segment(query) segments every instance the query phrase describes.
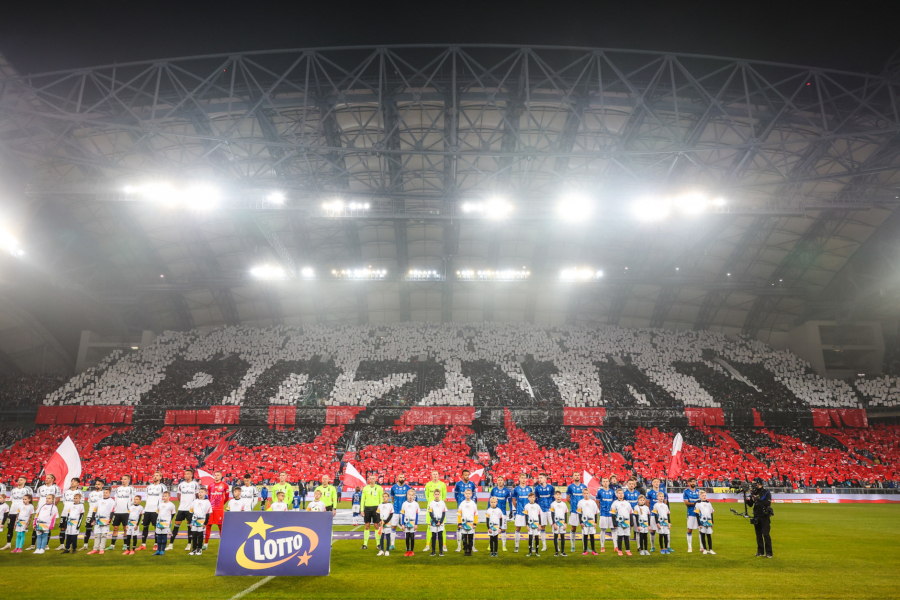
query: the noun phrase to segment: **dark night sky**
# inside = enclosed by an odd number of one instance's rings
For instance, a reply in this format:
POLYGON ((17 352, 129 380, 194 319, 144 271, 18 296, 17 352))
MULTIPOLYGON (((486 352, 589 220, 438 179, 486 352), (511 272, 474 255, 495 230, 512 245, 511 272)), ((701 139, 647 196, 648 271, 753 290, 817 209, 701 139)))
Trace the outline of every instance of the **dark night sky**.
POLYGON ((315 2, 173 3, 78 2, 59 7, 19 0, 5 5, 0 23, 0 50, 23 73, 198 54, 316 46, 419 43, 494 43, 575 45, 697 53, 804 64, 828 68, 877 73, 900 44, 895 20, 889 17, 891 2, 738 2, 726 0, 719 2, 587 2, 545 1, 540 3, 421 0, 417 2, 315 2))

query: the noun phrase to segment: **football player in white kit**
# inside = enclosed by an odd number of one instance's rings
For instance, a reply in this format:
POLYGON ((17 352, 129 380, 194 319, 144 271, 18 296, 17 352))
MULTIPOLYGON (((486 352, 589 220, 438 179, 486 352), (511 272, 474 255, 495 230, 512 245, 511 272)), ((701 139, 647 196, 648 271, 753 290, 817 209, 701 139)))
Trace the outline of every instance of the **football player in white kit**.
POLYGON ((87 497, 88 505, 85 521, 85 529, 84 544, 82 548, 87 551, 93 531, 98 503, 103 499, 104 484, 102 480, 96 480, 94 489, 89 492, 87 497))
POLYGON ((70 484, 70 489, 63 492, 63 510, 60 516, 59 531, 59 537, 60 543, 56 550, 64 550, 66 546, 66 532, 69 512, 74 505, 76 494, 80 495, 79 486, 80 488, 80 479, 76 477, 72 477, 70 484))
MULTIPOLYGON (((47 496, 52 493, 57 504, 62 496, 62 491, 56 483, 56 477, 52 474, 47 474, 45 478, 45 483, 37 489, 37 494, 38 502, 35 510, 37 511, 47 503, 47 496)), ((35 549, 37 537, 37 531, 33 526, 31 545, 27 550, 35 549)))
POLYGON ((191 513, 190 538, 192 550, 189 554, 197 556, 202 555, 206 522, 212 512, 212 506, 210 502, 206 497, 206 488, 200 487, 197 492, 198 497, 193 501, 190 510, 191 513))
POLYGON ((115 489, 114 498, 116 504, 112 522, 112 531, 110 535, 110 544, 105 550, 114 550, 120 525, 125 529, 128 525, 128 517, 132 502, 136 494, 136 490, 131 484, 131 477, 123 474, 121 484, 115 489))
MULTIPOLYGON (((191 507, 201 486, 198 481, 193 480, 193 469, 184 469, 184 480, 177 485, 176 489, 179 495, 179 500, 178 509, 175 518, 175 522, 167 549, 171 550, 178 533, 181 523, 186 519, 191 519, 191 507)), ((185 550, 191 550, 190 535, 185 550)))
POLYGON ((243 480, 244 484, 241 488, 241 498, 246 501, 246 511, 253 511, 259 499, 259 491, 256 486, 252 484, 252 479, 249 473, 244 476, 243 480))
POLYGON ((17 485, 10 490, 8 496, 11 502, 7 519, 7 543, 0 549, 5 550, 10 549, 15 531, 15 527, 19 510, 24 504, 23 499, 25 495, 33 496, 34 492, 30 487, 26 486, 26 477, 19 477, 17 481, 17 485))
POLYGON ((158 510, 159 504, 162 500, 162 494, 168 490, 162 482, 162 475, 159 471, 155 471, 152 482, 146 488, 146 500, 142 520, 142 538, 141 545, 136 549, 139 551, 146 549, 146 541, 148 537, 150 525, 153 524, 154 528, 158 519, 158 510))

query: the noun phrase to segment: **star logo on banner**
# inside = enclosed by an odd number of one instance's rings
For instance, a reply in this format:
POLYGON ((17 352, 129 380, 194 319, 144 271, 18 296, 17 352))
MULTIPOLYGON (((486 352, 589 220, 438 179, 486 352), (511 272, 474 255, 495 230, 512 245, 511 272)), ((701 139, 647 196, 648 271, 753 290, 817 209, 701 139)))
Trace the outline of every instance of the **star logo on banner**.
POLYGON ((265 541, 267 530, 273 527, 272 525, 268 525, 264 522, 262 516, 255 522, 244 522, 251 527, 251 531, 247 538, 248 540, 254 535, 259 534, 265 541))
POLYGON ((309 559, 313 556, 307 552, 303 552, 305 553, 301 556, 299 558, 298 566, 308 565, 309 559))

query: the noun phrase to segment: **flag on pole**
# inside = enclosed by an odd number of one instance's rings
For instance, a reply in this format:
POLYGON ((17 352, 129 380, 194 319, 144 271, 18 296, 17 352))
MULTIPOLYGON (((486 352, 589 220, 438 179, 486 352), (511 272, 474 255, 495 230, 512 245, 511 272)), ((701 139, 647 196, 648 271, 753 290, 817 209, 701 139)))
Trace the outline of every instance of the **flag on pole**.
POLYGON ((351 463, 347 462, 345 466, 342 482, 344 488, 352 490, 358 486, 363 487, 367 484, 363 477, 355 468, 351 463))
POLYGON ((82 474, 82 468, 78 450, 68 435, 60 446, 45 465, 44 470, 45 473, 54 475, 57 483, 64 490, 69 488, 71 479, 76 477, 80 478, 82 474))
POLYGON ((214 483, 214 478, 212 474, 203 470, 198 468, 197 470, 197 474, 201 485, 208 488, 210 486, 214 483))
POLYGON ((594 477, 585 470, 582 475, 582 481, 584 485, 586 485, 592 496, 596 496, 597 492, 600 487, 600 479, 594 477))
POLYGON ((484 473, 484 467, 474 471, 470 473, 469 479, 477 486, 480 482, 483 477, 484 473))
POLYGON ((671 458, 669 468, 667 474, 667 480, 677 479, 680 475, 682 471, 682 450, 683 440, 682 436, 679 432, 674 438, 671 453, 671 458))

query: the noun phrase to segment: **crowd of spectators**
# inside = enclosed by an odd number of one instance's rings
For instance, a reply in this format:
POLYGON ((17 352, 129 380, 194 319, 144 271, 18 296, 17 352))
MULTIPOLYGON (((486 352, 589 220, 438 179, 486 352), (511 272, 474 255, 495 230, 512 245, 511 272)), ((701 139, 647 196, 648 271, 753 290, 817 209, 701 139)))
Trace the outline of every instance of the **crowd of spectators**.
POLYGON ((60 375, 29 375, 20 374, 16 375, 0 375, 0 407, 25 407, 40 404, 43 398, 63 385, 67 379, 60 375))
POLYGON ((32 428, 5 428, 0 430, 0 450, 8 447, 20 440, 33 435, 34 429, 32 428))
MULTIPOLYGON (((398 474, 403 473, 410 484, 424 484, 431 479, 431 473, 436 470, 444 482, 458 477, 463 469, 476 469, 476 464, 472 458, 474 452, 470 443, 475 435, 471 428, 464 426, 450 426, 437 444, 408 446, 390 443, 362 446, 357 450, 357 462, 355 466, 361 473, 375 474, 380 484, 393 483, 396 479, 398 474)), ((444 431, 443 426, 437 430, 444 431)))

